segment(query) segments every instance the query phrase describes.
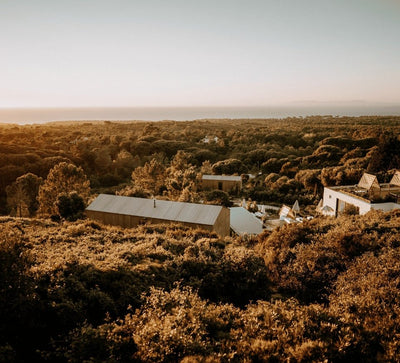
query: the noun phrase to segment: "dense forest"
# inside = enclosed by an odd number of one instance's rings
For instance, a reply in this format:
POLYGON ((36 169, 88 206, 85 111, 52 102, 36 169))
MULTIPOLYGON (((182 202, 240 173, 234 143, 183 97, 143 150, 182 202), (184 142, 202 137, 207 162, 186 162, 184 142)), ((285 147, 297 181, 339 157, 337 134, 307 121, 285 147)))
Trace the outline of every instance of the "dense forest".
POLYGON ((356 118, 320 116, 305 118, 294 118, 278 120, 204 120, 189 122, 108 122, 51 123, 42 125, 0 125, 0 215, 18 214, 18 203, 15 199, 16 191, 27 184, 31 195, 25 215, 35 215, 39 204, 35 204, 35 195, 48 176, 50 170, 62 162, 70 163, 81 169, 90 183, 92 193, 104 192, 135 196, 158 195, 172 200, 222 202, 227 197, 216 193, 199 194, 197 189, 199 173, 228 174, 253 174, 257 177, 249 180, 243 191, 243 197, 261 202, 281 204, 292 203, 297 199, 304 206, 317 204, 324 185, 355 184, 364 171, 375 173, 381 182, 389 181, 393 170, 400 167, 400 142, 397 137, 400 130, 400 119, 396 117, 360 117, 356 118), (16 184, 17 178, 33 173, 27 181, 25 177, 16 184))
POLYGON ((265 362, 354 361, 381 362, 400 361, 400 211, 387 213, 372 211, 363 216, 347 215, 336 218, 319 216, 299 224, 289 224, 247 240, 235 236, 222 238, 213 233, 177 225, 144 225, 131 229, 106 226, 86 219, 83 212, 88 201, 100 192, 230 205, 232 196, 220 191, 203 191, 197 187, 201 173, 242 175, 245 182, 240 198, 277 205, 299 201, 302 208, 313 215, 324 185, 355 184, 365 170, 375 174, 381 182, 388 181, 396 168, 400 168, 400 117, 348 117, 317 116, 279 120, 202 120, 190 122, 71 122, 36 125, 0 125, 0 230, 0 362, 265 362))

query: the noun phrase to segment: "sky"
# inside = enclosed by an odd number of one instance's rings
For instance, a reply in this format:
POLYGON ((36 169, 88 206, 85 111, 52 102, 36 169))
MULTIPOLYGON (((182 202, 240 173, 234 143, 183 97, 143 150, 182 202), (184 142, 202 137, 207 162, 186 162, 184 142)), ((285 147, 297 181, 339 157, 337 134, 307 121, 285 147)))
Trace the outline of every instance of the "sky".
POLYGON ((132 0, 0 0, 0 107, 100 107, 253 106, 347 103, 374 104, 400 104, 400 0, 132 0))

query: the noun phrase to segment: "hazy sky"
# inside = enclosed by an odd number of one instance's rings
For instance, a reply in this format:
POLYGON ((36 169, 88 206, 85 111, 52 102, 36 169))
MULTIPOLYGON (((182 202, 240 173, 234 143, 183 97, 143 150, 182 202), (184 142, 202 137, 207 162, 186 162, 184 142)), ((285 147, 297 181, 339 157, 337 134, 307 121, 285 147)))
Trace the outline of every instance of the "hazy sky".
POLYGON ((136 0, 0 0, 0 107, 93 106, 169 106, 228 105, 241 106, 308 103, 313 102, 350 102, 354 101, 400 103, 400 0, 392 0, 136 0))

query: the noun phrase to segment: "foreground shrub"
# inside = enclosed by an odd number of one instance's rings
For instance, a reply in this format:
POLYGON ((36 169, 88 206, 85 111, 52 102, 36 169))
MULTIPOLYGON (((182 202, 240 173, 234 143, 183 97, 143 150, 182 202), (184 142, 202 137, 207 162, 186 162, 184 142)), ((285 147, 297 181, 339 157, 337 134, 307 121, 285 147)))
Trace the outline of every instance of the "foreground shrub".
POLYGON ((371 361, 400 361, 400 355, 400 311, 400 249, 385 249, 381 255, 375 256, 371 252, 360 257, 350 266, 348 270, 339 277, 335 285, 335 289, 330 298, 330 309, 335 315, 340 316, 342 321, 352 324, 355 341, 362 355, 366 357, 371 361))

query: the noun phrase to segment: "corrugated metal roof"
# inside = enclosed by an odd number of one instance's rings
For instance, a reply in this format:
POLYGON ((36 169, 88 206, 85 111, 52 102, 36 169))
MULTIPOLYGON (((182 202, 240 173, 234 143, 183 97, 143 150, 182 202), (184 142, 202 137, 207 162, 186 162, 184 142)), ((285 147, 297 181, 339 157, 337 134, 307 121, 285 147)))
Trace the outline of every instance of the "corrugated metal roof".
POLYGON ((158 200, 155 201, 156 208, 152 199, 139 198, 100 194, 85 210, 119 214, 124 215, 128 215, 172 221, 200 224, 205 225, 214 225, 215 222, 223 207, 214 205, 209 205, 158 200))
POLYGON ((227 175, 203 175, 202 178, 204 180, 210 180, 227 181, 241 181, 241 176, 227 175))
POLYGON ((261 221, 251 213, 242 207, 234 207, 230 209, 230 227, 233 231, 239 235, 250 234, 256 235, 261 233, 263 230, 261 221))

